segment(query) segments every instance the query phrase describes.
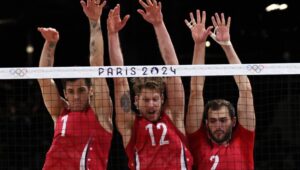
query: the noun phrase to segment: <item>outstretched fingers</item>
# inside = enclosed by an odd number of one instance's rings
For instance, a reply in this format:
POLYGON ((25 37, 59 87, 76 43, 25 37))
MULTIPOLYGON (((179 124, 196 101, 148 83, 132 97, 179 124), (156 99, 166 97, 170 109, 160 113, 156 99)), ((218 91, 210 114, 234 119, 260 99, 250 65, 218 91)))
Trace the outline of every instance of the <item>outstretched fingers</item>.
POLYGON ((107 1, 105 0, 101 3, 100 4, 99 8, 100 6, 100 8, 104 8, 105 4, 106 6, 107 1))
POLYGON ((209 26, 206 30, 206 35, 208 36, 212 34, 212 30, 214 27, 213 26, 209 26))
POLYGON ((129 19, 130 17, 130 15, 126 14, 128 15, 124 15, 126 16, 122 19, 121 23, 122 27, 124 27, 129 19))
POLYGON ((221 18, 218 13, 215 13, 215 16, 212 16, 212 22, 214 26, 214 27, 221 26, 227 26, 229 29, 231 22, 231 17, 229 16, 227 20, 227 23, 226 21, 224 13, 221 13, 221 18))
POLYGON ((204 11, 202 11, 202 15, 201 16, 201 12, 200 10, 196 10, 196 19, 195 21, 194 15, 191 11, 189 14, 190 18, 190 21, 189 21, 186 19, 184 20, 186 25, 191 29, 195 27, 196 25, 200 25, 201 24, 205 25, 206 19, 206 12, 204 11))
POLYGON ((227 20, 227 26, 229 30, 231 23, 231 17, 229 16, 227 20))
POLYGON ((192 25, 195 25, 196 23, 194 16, 192 12, 190 12, 190 21, 192 25))
POLYGON ((215 17, 216 19, 217 25, 221 25, 222 23, 222 22, 218 13, 215 13, 215 17))
POLYGON ((143 0, 139 0, 140 5, 144 8, 146 9, 148 6, 143 0))
POLYGON ((110 10, 108 15, 107 24, 108 31, 111 33, 115 33, 120 31, 126 24, 128 20, 130 17, 130 15, 126 15, 123 19, 121 19, 120 14, 120 6, 118 3, 115 8, 110 10))
POLYGON ((194 18, 194 16, 192 12, 189 13, 190 19, 190 20, 189 22, 186 18, 184 21, 188 28, 193 29, 193 27, 197 24, 194 18))
POLYGON ((198 9, 197 8, 196 13, 197 24, 200 24, 203 19, 203 17, 201 20, 200 10, 198 9))
POLYGON ((119 16, 120 14, 120 6, 121 5, 117 4, 114 9, 113 12, 114 16, 119 16))
MULTIPOLYGON (((149 6, 153 6, 153 4, 151 0, 146 0, 146 1, 148 5, 149 6)), ((156 3, 157 5, 157 2, 153 2, 156 3)), ((154 1, 156 0, 152 0, 154 1)))
POLYGON ((81 0, 80 3, 83 9, 85 10, 87 7, 86 8, 87 5, 85 1, 83 0, 81 0))
MULTIPOLYGON (((139 0, 140 5, 144 8, 144 10, 147 10, 145 11, 152 9, 150 8, 154 9, 152 8, 157 9, 157 7, 160 11, 162 7, 162 6, 161 2, 157 2, 157 0, 146 0, 146 2, 142 1, 144 0, 139 0)), ((138 9, 139 14, 140 13, 144 13, 142 14, 146 13, 144 11, 140 9, 138 9)))

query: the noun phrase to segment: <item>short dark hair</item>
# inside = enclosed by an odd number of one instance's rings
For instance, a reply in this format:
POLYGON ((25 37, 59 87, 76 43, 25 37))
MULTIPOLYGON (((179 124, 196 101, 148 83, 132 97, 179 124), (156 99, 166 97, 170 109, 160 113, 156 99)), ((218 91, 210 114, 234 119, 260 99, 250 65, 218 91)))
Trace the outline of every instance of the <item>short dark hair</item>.
POLYGON ((91 87, 92 83, 90 78, 71 78, 67 79, 63 79, 61 80, 63 89, 66 89, 66 83, 69 82, 73 82, 80 79, 84 79, 84 80, 86 84, 89 88, 91 87))
POLYGON ((230 117, 233 118, 236 116, 234 106, 228 101, 224 99, 216 99, 212 100, 208 101, 209 102, 205 105, 204 112, 204 120, 207 120, 208 118, 208 113, 209 109, 214 110, 218 110, 222 107, 224 106, 227 107, 227 108, 229 112, 230 117))
POLYGON ((151 89, 159 91, 162 94, 164 94, 165 88, 165 79, 162 77, 138 77, 136 78, 132 78, 131 81, 133 84, 133 90, 135 94, 135 95, 139 95, 141 93, 142 89, 151 89))

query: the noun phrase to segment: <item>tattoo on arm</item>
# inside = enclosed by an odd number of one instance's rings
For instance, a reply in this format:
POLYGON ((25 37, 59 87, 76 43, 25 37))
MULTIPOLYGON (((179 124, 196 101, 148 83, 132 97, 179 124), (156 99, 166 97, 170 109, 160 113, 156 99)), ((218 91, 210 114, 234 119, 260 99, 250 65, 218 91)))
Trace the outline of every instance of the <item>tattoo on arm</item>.
POLYGON ((101 27, 99 23, 100 22, 91 21, 90 24, 90 29, 91 33, 90 37, 91 35, 90 42, 90 55, 94 55, 97 51, 96 44, 95 40, 98 35, 99 37, 99 32, 101 35, 101 27))
POLYGON ((94 21, 90 23, 90 25, 92 33, 94 33, 98 31, 101 31, 101 25, 96 22, 95 23, 94 21))
POLYGON ((96 28, 97 24, 96 22, 92 22, 91 24, 91 28, 94 29, 96 28))
POLYGON ((55 48, 56 44, 57 43, 51 42, 50 41, 49 48, 51 49, 55 48))
POLYGON ((121 108, 122 108, 124 112, 129 112, 131 108, 131 103, 130 96, 129 92, 125 92, 121 97, 121 102, 120 100, 121 104, 121 108))
POLYGON ((51 66, 51 56, 50 52, 48 52, 47 57, 47 66, 51 66))
POLYGON ((93 40, 91 40, 90 45, 90 52, 91 54, 89 55, 94 55, 96 52, 97 48, 95 46, 95 41, 93 40))
POLYGON ((53 54, 54 52, 54 48, 55 50, 56 43, 52 42, 50 42, 48 51, 47 52, 47 66, 52 66, 52 55, 55 55, 53 54))

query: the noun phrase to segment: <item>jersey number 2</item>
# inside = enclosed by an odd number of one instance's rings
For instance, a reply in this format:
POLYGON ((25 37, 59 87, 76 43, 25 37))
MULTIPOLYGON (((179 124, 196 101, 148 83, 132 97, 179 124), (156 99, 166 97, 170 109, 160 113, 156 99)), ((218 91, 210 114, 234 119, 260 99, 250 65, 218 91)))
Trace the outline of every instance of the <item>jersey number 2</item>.
POLYGON ((213 155, 210 157, 210 161, 214 161, 213 166, 212 164, 211 170, 215 170, 217 168, 219 161, 219 156, 217 155, 213 155))
MULTIPOLYGON (((156 126, 157 129, 161 129, 161 128, 163 129, 162 136, 161 134, 159 145, 165 145, 170 143, 168 142, 170 141, 166 140, 165 139, 167 132, 167 128, 166 124, 162 123, 158 123, 156 126)), ((146 126, 146 130, 148 130, 151 140, 152 146, 156 146, 155 137, 154 138, 153 128, 153 124, 149 124, 146 126)))

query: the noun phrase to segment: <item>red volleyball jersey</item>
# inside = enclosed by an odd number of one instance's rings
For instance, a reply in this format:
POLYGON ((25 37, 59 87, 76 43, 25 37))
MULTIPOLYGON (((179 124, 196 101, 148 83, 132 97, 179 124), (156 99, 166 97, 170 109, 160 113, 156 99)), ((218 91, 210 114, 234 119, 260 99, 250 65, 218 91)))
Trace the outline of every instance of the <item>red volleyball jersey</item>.
POLYGON ((69 170, 74 170, 78 169, 83 170, 87 169, 98 170, 106 169, 107 164, 108 160, 109 152, 112 136, 112 134, 106 131, 100 124, 94 112, 90 107, 86 111, 80 112, 71 112, 65 109, 60 115, 57 119, 55 129, 54 136, 51 147, 47 153, 45 163, 43 169, 46 170, 56 170, 60 169, 69 170))
POLYGON ((131 138, 126 150, 129 160, 128 166, 129 164, 130 169, 137 170, 164 170, 162 169, 182 170, 191 169, 193 160, 190 152, 186 146, 187 142, 186 138, 173 124, 169 118, 166 114, 162 114, 160 120, 154 123, 151 122, 141 117, 136 116, 133 129, 131 138))
POLYGON ((227 145, 219 145, 211 141, 208 137, 207 131, 203 125, 199 130, 192 134, 188 135, 189 144, 194 158, 194 162, 196 169, 201 170, 253 170, 254 168, 253 152, 254 148, 254 142, 255 132, 248 130, 244 128, 238 123, 237 126, 234 130, 231 139, 227 145))

